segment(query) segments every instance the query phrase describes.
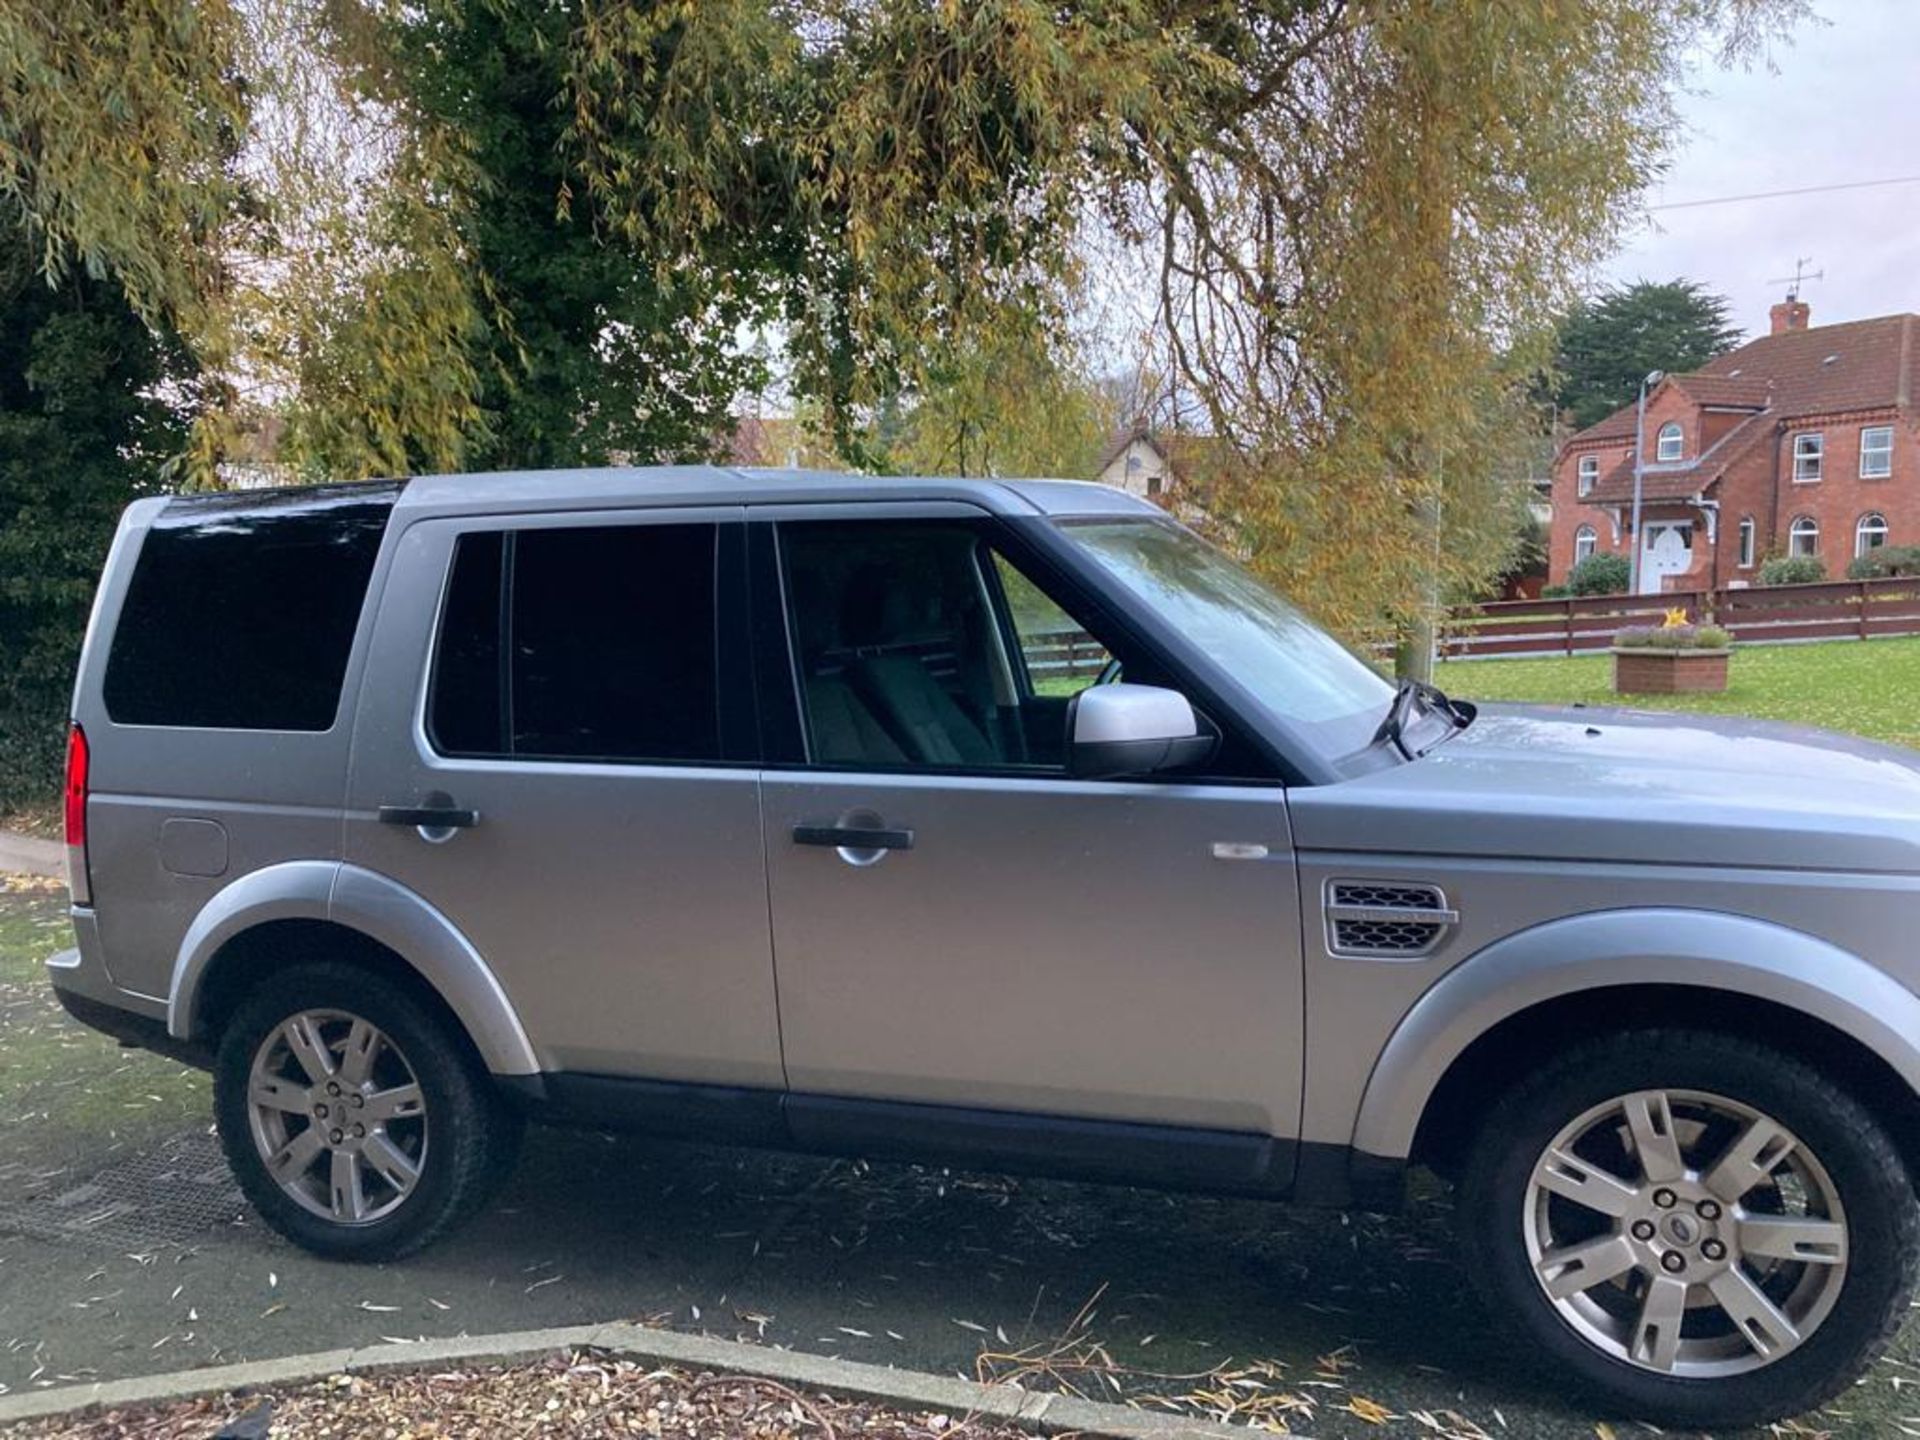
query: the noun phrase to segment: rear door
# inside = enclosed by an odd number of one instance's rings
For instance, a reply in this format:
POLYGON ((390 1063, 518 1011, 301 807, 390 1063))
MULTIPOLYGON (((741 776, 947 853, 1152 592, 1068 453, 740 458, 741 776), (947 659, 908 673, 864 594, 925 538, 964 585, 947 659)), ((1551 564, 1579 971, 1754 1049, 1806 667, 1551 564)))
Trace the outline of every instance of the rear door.
POLYGON ((346 836, 347 860, 395 878, 450 917, 500 979, 547 1070, 778 1089, 781 1080, 744 621, 741 512, 735 507, 416 522, 403 536, 379 615, 355 739, 346 836), (380 821, 382 806, 474 811, 478 823, 455 829, 380 821))
MULTIPOLYGON (((1217 774, 1121 782, 1072 780, 1065 772, 1065 709, 1072 692, 1124 667, 1129 680, 1178 683, 1115 637, 987 516, 870 506, 815 520, 788 511, 754 583, 777 589, 786 625, 765 625, 775 679, 761 693, 797 695, 800 756, 765 777, 766 835, 792 1123, 798 1132, 862 1124, 858 1107, 815 1106, 808 1097, 912 1102, 973 1110, 1294 1137, 1300 1110, 1302 991, 1299 918, 1284 796, 1277 781, 1217 774)), ((1265 1180, 1279 1183, 1291 1150, 1266 1146, 1265 1180)))

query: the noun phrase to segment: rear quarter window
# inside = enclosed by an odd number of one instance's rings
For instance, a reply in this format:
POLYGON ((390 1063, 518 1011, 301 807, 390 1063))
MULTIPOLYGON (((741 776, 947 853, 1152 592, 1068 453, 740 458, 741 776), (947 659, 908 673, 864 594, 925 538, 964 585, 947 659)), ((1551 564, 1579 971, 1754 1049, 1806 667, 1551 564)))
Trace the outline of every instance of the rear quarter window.
POLYGON ((399 487, 357 487, 262 502, 258 497, 175 501, 144 537, 110 645, 102 692, 108 715, 117 724, 216 729, 320 732, 332 728, 339 705, 346 667, 374 563, 399 487))

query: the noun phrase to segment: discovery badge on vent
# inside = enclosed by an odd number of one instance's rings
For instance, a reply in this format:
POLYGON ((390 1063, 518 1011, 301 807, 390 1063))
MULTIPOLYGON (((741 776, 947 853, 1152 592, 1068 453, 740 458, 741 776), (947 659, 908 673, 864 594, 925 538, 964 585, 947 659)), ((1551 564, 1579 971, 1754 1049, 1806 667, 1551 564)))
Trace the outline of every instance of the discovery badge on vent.
POLYGON ((1337 956, 1376 959, 1417 959, 1432 953, 1450 929, 1459 923, 1459 913, 1449 907, 1445 893, 1435 885, 1334 879, 1326 885, 1325 917, 1329 952, 1337 956))

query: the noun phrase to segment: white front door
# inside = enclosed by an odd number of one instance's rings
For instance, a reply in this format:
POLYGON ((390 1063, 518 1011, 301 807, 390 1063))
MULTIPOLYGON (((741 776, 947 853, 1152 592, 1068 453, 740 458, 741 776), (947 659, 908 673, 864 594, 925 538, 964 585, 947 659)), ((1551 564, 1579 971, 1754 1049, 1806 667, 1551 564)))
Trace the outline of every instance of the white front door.
POLYGON ((1658 594, 1664 590, 1664 579, 1667 575, 1684 573, 1691 565, 1691 524, 1687 522, 1658 522, 1644 525, 1639 576, 1639 594, 1658 594))

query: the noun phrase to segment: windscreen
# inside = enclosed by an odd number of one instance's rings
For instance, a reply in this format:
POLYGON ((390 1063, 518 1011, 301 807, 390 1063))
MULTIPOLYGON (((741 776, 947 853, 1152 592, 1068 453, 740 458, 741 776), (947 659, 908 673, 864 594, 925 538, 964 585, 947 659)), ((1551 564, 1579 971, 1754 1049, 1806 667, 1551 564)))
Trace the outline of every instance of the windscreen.
POLYGON ((1066 522, 1060 531, 1149 609, 1202 650, 1274 716, 1334 755, 1350 753, 1368 744, 1394 694, 1393 687, 1372 668, 1229 557, 1171 521, 1132 518, 1066 522))

